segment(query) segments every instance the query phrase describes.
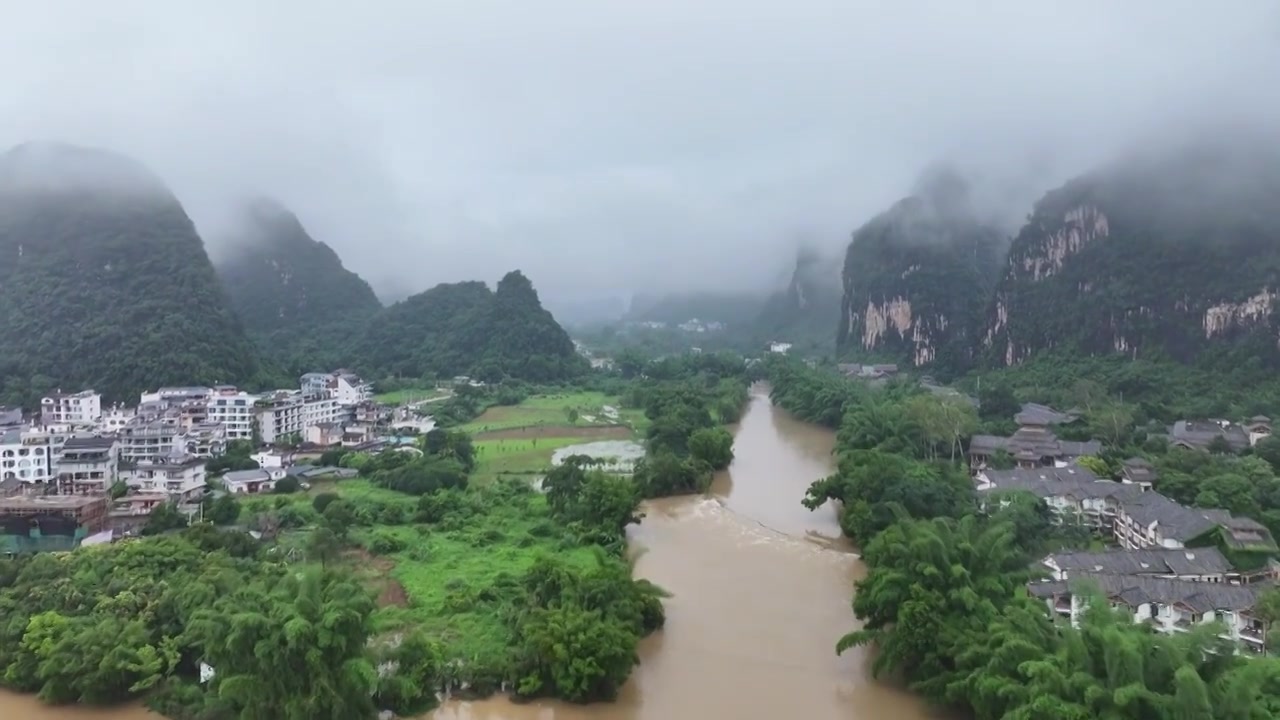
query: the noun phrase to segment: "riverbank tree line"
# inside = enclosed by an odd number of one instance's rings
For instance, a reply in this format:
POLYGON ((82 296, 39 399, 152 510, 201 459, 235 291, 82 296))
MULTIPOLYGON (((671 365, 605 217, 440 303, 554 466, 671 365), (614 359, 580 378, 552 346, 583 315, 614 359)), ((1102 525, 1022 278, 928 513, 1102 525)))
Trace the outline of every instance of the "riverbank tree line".
MULTIPOLYGON (((325 461, 359 471, 348 487, 368 488, 355 496, 336 489, 222 503, 211 522, 155 528, 156 535, 63 554, 23 557, 0 567, 0 683, 54 703, 109 704, 143 696, 156 711, 176 720, 368 718, 384 708, 403 715, 432 708, 440 691, 482 696, 504 689, 521 698, 552 697, 579 703, 613 699, 637 662, 639 639, 663 625, 662 590, 632 576, 626 556, 625 527, 641 520, 640 499, 703 489, 712 471, 730 463, 732 438, 720 425, 735 421, 748 396, 743 361, 712 357, 651 363, 644 377, 621 381, 625 404, 644 410, 649 469, 629 478, 601 472, 589 458, 577 457, 548 473, 542 494, 516 479, 473 486, 475 451, 469 435, 445 427, 422 434, 414 451, 330 454, 325 461), (395 561, 395 576, 426 595, 386 605, 387 572, 373 573, 378 557, 395 561), (466 582, 449 581, 445 566, 489 557, 495 569, 466 582), (201 665, 215 670, 208 682, 200 682, 201 665), (263 530, 263 543, 243 531, 245 527, 263 530)), ((459 420, 501 399, 484 390, 456 394, 459 420)))
MULTIPOLYGON (((1053 550, 1082 546, 1090 540, 1082 528, 1057 526, 1044 502, 1026 493, 1013 493, 984 513, 958 458, 948 448, 987 422, 968 401, 895 382, 876 388, 780 358, 766 364, 775 402, 798 416, 838 429, 839 472, 814 484, 804 502, 811 508, 833 499, 842 502, 841 527, 858 545, 869 572, 855 584, 853 606, 862 628, 839 639, 836 651, 869 644, 876 648, 875 672, 900 678, 931 703, 956 708, 980 720, 1082 720, 1089 718, 1148 720, 1252 720, 1280 717, 1280 659, 1239 656, 1214 626, 1199 626, 1186 633, 1162 635, 1096 596, 1076 628, 1052 619, 1043 604, 1024 591, 1036 561, 1053 550)), ((1221 463, 1239 473, 1269 474, 1270 464, 1245 458, 1214 457, 1196 460, 1175 454, 1166 464, 1184 497, 1222 490, 1198 488, 1217 472, 1203 466, 1221 463)), ((1260 613, 1280 618, 1280 597, 1266 595, 1260 613)), ((1257 496, 1244 491, 1237 502, 1247 504, 1257 496)))
POLYGON ((624 407, 643 408, 646 421, 646 455, 637 462, 633 476, 644 497, 650 498, 704 492, 709 488, 714 472, 728 467, 733 458, 733 435, 723 426, 737 422, 748 400, 748 370, 742 358, 731 353, 679 355, 649 362, 628 385, 622 397, 624 407))

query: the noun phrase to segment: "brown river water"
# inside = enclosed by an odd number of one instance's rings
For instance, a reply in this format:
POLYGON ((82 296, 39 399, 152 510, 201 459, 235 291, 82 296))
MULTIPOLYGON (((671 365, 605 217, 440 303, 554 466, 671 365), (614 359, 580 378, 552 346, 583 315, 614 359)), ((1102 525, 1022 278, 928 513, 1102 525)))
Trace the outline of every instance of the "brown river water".
MULTIPOLYGON (((757 386, 735 435, 735 460, 727 471, 718 474, 709 497, 676 498, 646 503, 644 521, 631 532, 637 574, 658 583, 673 595, 666 602, 667 626, 641 643, 641 661, 615 703, 584 706, 547 702, 516 704, 501 698, 483 701, 451 701, 422 720, 696 720, 722 718, 741 720, 920 720, 937 717, 912 695, 869 678, 868 656, 858 648, 838 657, 833 650, 837 638, 857 625, 850 606, 851 585, 864 569, 840 534, 833 507, 811 512, 799 504, 809 483, 832 472, 834 433, 796 420, 770 403, 764 387, 757 386)), ((0 693, 0 720, 154 720, 158 717, 137 708, 86 710, 43 707, 31 698, 0 693)))

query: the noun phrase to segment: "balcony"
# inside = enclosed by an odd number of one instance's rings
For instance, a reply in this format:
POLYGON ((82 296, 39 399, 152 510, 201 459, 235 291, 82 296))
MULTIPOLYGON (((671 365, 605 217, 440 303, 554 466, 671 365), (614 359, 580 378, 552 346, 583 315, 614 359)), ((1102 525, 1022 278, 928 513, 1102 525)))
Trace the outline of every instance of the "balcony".
POLYGON ((1261 645, 1265 643, 1265 632, 1261 626, 1249 625, 1240 628, 1239 633, 1241 639, 1250 643, 1261 645))

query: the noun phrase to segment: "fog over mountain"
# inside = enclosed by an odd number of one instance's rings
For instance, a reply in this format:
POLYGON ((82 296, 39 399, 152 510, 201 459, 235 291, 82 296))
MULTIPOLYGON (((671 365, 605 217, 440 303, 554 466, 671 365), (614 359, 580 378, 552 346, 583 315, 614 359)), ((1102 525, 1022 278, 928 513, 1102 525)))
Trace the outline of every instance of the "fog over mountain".
POLYGON ((497 278, 521 267, 552 309, 628 297, 633 290, 728 290, 775 285, 794 262, 798 234, 835 249, 847 244, 850 232, 909 191, 924 168, 945 161, 991 180, 977 198, 1016 226, 1043 191, 1143 140, 1218 117, 1273 123, 1280 115, 1273 74, 1280 65, 1280 6, 1270 0, 1210 4, 1188 0, 957 3, 951 2, 862 3, 837 0, 594 3, 583 0, 431 2, 391 0, 339 10, 297 0, 206 4, 53 0, 6 9, 7 40, 0 47, 0 146, 53 139, 109 149, 146 163, 179 195, 217 259, 229 227, 231 202, 252 193, 277 198, 389 301, 446 281, 497 278))

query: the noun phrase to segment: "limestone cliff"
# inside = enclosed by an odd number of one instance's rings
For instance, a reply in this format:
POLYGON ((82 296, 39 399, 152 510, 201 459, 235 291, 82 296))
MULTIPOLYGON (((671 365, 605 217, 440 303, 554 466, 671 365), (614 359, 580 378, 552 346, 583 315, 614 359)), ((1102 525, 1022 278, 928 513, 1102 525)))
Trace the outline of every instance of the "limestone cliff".
POLYGON ((916 194, 902 200, 855 232, 848 248, 843 269, 843 298, 837 340, 842 357, 892 360, 910 366, 935 366, 945 370, 960 370, 972 363, 983 325, 983 313, 998 272, 1004 240, 998 229, 978 219, 970 203, 966 183, 952 173, 931 178, 916 194))
POLYGON ((1135 358, 1165 355, 1187 361, 1208 348, 1246 343, 1251 356, 1274 360, 1279 357, 1280 323, 1275 312, 1280 283, 1280 168, 1276 157, 1220 142, 1183 147, 1156 155, 1137 156, 1070 182, 1044 196, 1014 240, 987 316, 983 341, 988 358, 995 364, 1017 364, 1038 351, 1055 348, 1086 354, 1121 353, 1135 358))

